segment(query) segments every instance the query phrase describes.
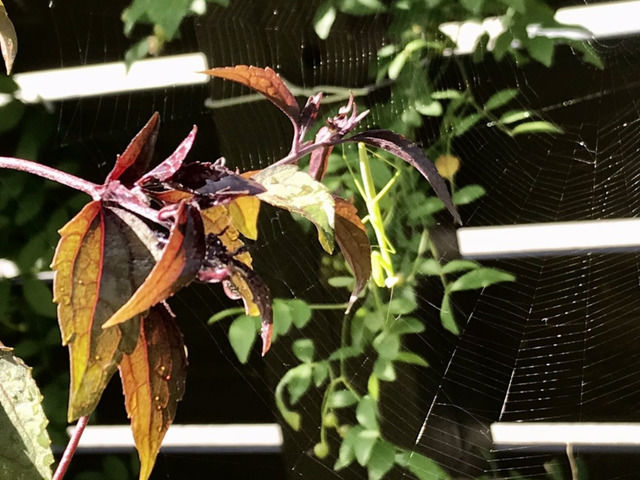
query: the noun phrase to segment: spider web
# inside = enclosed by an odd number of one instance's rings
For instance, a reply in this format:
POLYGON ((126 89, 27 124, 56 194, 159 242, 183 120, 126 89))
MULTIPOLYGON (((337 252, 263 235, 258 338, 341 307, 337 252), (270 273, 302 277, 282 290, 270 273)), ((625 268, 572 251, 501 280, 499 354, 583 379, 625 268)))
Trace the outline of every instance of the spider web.
MULTIPOLYGON (((455 314, 465 326, 458 338, 439 327, 440 283, 426 279, 419 288, 420 317, 428 327, 424 333, 408 339, 407 347, 425 356, 431 368, 401 370, 392 388, 383 389, 383 430, 390 440, 435 459, 458 478, 508 478, 517 472, 528 478, 547 478, 542 465, 550 456, 517 450, 494 452, 488 427, 494 421, 638 421, 640 417, 640 354, 637 347, 640 331, 640 261, 637 253, 511 259, 484 263, 516 274, 517 281, 453 297, 455 314)), ((497 225, 574 220, 636 217, 640 206, 640 43, 636 37, 594 42, 607 68, 602 72, 585 65, 569 48, 559 49, 551 70, 532 64, 518 69, 508 62, 473 64, 468 57, 443 60, 441 88, 463 88, 467 82, 482 99, 503 87, 517 87, 522 108, 534 109, 563 128, 564 135, 510 138, 487 125, 479 125, 453 145, 463 164, 458 185, 480 183, 489 194, 461 210, 465 226, 497 225)), ((165 157, 196 122, 200 131, 191 157, 210 161, 223 154, 231 165, 246 170, 262 168, 288 153, 291 131, 287 118, 265 101, 212 110, 204 105, 208 98, 225 99, 248 93, 238 85, 217 81, 211 86, 180 87, 68 101, 54 105, 56 149, 81 155, 88 160, 83 167, 95 181, 107 174, 117 153, 156 109, 164 120, 157 151, 165 157)), ((273 67, 292 83, 305 88, 321 85, 366 86, 387 26, 384 17, 339 17, 328 41, 319 41, 310 27, 317 2, 292 5, 286 2, 233 0, 230 9, 210 8, 208 15, 185 22, 180 40, 169 45, 167 53, 204 51, 211 66, 246 64, 273 67)), ((171 302, 186 334, 191 366, 186 398, 179 408, 177 423, 267 421, 272 418, 274 383, 296 362, 290 351, 290 339, 280 340, 264 360, 253 358, 248 366, 239 366, 226 340, 226 325, 205 326, 209 315, 231 304, 217 286, 194 286, 171 302)), ((119 16, 127 2, 59 1, 15 2, 13 18, 39 35, 23 35, 16 69, 23 71, 120 60, 131 41, 122 37, 119 16)), ((301 298, 309 302, 345 302, 344 291, 328 288, 317 276, 321 251, 310 234, 286 214, 271 208, 261 218, 259 242, 251 246, 257 269, 278 297, 301 298)), ((284 476, 303 479, 363 479, 367 473, 356 467, 334 473, 329 463, 316 459, 310 450, 317 441, 321 393, 311 392, 300 405, 305 428, 295 434, 285 429, 284 476)), ((257 468, 242 458, 195 460, 188 455, 160 454, 156 478, 185 479, 179 466, 190 463, 202 468, 227 468, 227 478, 247 478, 257 468)), ((313 323, 292 337, 313 337, 320 356, 339 346, 339 317, 314 311, 313 323)), ((586 455, 590 478, 637 478, 637 458, 586 455)), ((365 358, 354 375, 365 381, 375 358, 365 358)), ((438 136, 435 127, 427 125, 419 133, 425 145, 438 136)), ((274 479, 283 474, 281 464, 262 463, 274 479)), ((388 478, 410 478, 407 472, 393 469, 388 478)), ((107 399, 119 396, 117 385, 106 392, 107 399)), ((401 115, 405 105, 398 101, 395 114, 401 115)), ((98 410, 108 422, 111 414, 98 410)), ((375 115, 366 120, 375 126, 375 115)))

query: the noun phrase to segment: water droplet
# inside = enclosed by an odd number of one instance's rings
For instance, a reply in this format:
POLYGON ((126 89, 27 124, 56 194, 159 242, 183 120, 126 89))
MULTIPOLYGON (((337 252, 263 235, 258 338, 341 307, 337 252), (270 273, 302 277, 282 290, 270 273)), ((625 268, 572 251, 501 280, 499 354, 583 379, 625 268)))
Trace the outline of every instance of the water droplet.
POLYGON ((165 380, 167 381, 171 380, 171 375, 167 375, 166 377, 165 375, 165 380))
POLYGON ((101 360, 101 356, 99 355, 95 355, 94 358, 95 361, 99 361, 101 360))
POLYGON ((154 401, 158 402, 160 399, 160 397, 159 396, 155 396, 154 399, 154 401))
POLYGON ((157 406, 156 404, 156 410, 161 411, 163 409, 162 405, 158 404, 157 406))

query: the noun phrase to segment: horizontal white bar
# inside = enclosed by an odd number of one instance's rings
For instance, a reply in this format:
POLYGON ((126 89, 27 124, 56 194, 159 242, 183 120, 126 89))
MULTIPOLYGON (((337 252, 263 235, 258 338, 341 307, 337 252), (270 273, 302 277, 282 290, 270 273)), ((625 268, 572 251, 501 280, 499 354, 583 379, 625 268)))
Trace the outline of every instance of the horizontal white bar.
MULTIPOLYGON (((640 0, 635 0, 601 3, 582 6, 561 8, 557 10, 555 17, 557 21, 570 25, 581 26, 590 31, 592 35, 564 29, 544 30, 533 25, 527 30, 530 36, 539 36, 556 37, 561 36, 578 39, 605 38, 617 36, 640 34, 640 0)), ((474 51, 476 43, 485 32, 490 35, 489 48, 491 49, 495 40, 504 30, 500 18, 490 17, 482 21, 456 22, 448 22, 441 25, 439 29, 456 43, 455 54, 469 54, 474 51)))
MULTIPOLYGON (((117 62, 30 72, 13 75, 13 78, 20 88, 15 97, 26 103, 33 103, 43 101, 54 101, 132 91, 207 83, 210 77, 199 72, 208 69, 206 56, 202 52, 193 53, 140 60, 132 64, 127 73, 125 62, 117 62)), ((0 106, 11 98, 5 94, 0 100, 0 106)))
POLYGON ((461 256, 467 258, 493 258, 572 253, 602 252, 640 249, 640 219, 623 219, 527 224, 508 226, 467 227, 456 230, 458 245, 461 256))
POLYGON ((490 426, 493 443, 498 446, 544 446, 553 447, 570 445, 574 446, 611 447, 640 447, 640 423, 581 423, 533 422, 497 422, 490 426))
MULTIPOLYGON (((277 424, 227 424, 205 425, 185 425, 175 424, 170 426, 162 443, 162 450, 199 451, 259 452, 280 451, 283 441, 281 427, 277 424)), ((133 436, 129 425, 111 425, 107 426, 87 426, 81 438, 79 445, 79 450, 104 451, 122 451, 134 448, 133 436)), ((67 428, 69 434, 73 433, 74 426, 67 428)))

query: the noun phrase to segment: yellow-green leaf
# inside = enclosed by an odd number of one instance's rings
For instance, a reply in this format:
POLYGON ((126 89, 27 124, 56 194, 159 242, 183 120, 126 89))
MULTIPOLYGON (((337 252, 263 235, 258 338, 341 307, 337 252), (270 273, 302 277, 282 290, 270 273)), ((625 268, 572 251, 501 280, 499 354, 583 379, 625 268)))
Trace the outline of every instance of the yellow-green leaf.
POLYGON ((131 426, 140 461, 139 480, 146 480, 150 475, 163 438, 175 416, 177 404, 182 398, 185 390, 187 360, 182 335, 176 325, 174 319, 164 306, 160 305, 153 308, 147 317, 142 319, 140 325, 140 338, 134 351, 130 354, 124 355, 119 367, 125 398, 125 405, 128 415, 131 419, 131 426))
POLYGON ((309 174, 300 170, 294 165, 274 165, 256 173, 252 178, 265 188, 266 192, 257 195, 259 199, 274 206, 302 215, 316 225, 318 232, 318 237, 322 246, 327 252, 332 253, 334 246, 334 230, 335 220, 334 199, 326 187, 312 178, 309 174))
POLYGON ((236 198, 227 205, 228 210, 233 224, 238 230, 243 235, 247 238, 252 240, 256 240, 258 236, 257 222, 260 208, 260 200, 254 196, 244 196, 236 198))

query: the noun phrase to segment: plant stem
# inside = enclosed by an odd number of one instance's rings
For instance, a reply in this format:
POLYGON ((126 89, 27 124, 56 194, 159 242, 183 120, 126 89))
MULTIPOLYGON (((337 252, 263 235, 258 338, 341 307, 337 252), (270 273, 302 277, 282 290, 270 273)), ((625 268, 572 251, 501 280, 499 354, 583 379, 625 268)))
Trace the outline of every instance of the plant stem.
POLYGON ((346 309, 349 305, 348 303, 341 303, 337 304, 308 304, 309 308, 312 310, 342 310, 346 309))
POLYGON ((68 173, 66 173, 51 167, 27 160, 10 157, 0 157, 0 168, 11 169, 25 172, 45 178, 56 182, 87 194, 95 200, 99 200, 101 186, 85 180, 68 173))
POLYGON ((81 416, 78 420, 76 427, 67 445, 52 480, 62 480, 68 468, 72 458, 76 450, 81 437, 88 422, 88 416, 81 416))

